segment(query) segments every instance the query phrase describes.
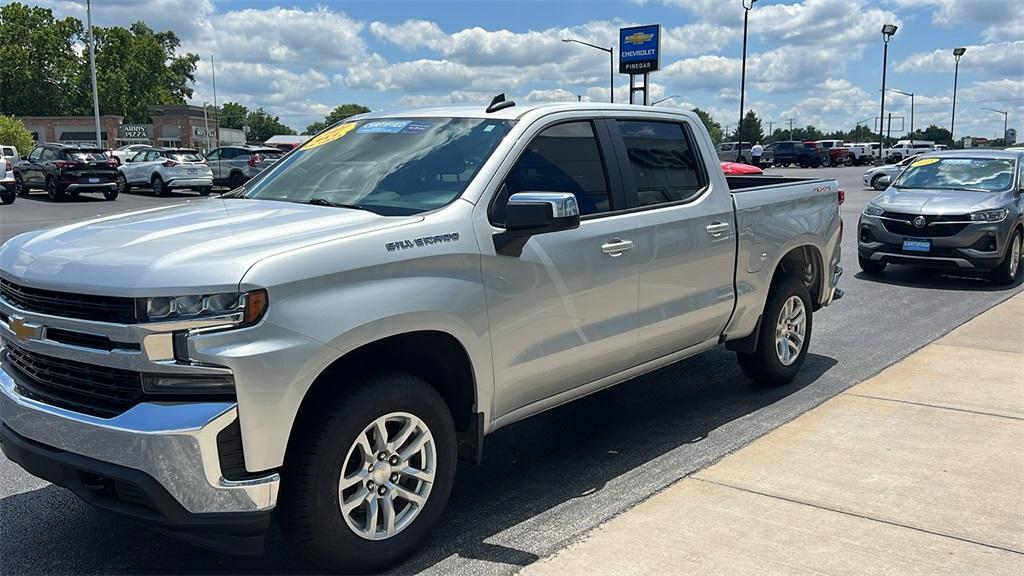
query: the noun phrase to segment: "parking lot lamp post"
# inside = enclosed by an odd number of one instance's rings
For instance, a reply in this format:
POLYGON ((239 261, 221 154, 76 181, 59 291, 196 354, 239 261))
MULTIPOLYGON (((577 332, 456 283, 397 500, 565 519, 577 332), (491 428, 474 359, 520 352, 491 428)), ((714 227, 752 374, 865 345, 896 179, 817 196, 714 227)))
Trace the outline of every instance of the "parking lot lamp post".
POLYGON ((93 98, 95 130, 96 146, 102 148, 106 148, 101 139, 101 131, 98 102, 98 96, 94 47, 95 43, 91 21, 91 0, 86 0, 87 6, 87 19, 89 48, 89 52, 93 98))
POLYGON ((742 156, 743 132, 743 128, 745 97, 745 74, 747 47, 748 27, 748 20, 750 11, 757 0, 742 0, 744 11, 743 43, 742 52, 741 80, 740 103, 740 112, 739 121, 737 129, 738 142, 737 147, 737 162, 739 162, 742 156))
POLYGON ((206 138, 206 153, 209 153, 211 149, 210 140, 210 135, 208 117, 208 102, 204 101, 203 103, 204 115, 204 119, 206 138))
POLYGON ((881 97, 881 106, 879 118, 879 164, 884 163, 884 149, 885 131, 882 124, 885 120, 885 104, 887 60, 887 54, 889 39, 897 32, 898 26, 891 24, 884 24, 881 29, 884 44, 883 59, 883 67, 881 97))
POLYGON ((610 47, 606 48, 580 40, 569 38, 565 38, 561 41, 567 43, 573 42, 597 49, 608 53, 609 57, 609 71, 610 75, 609 79, 610 95, 610 102, 614 104, 614 47, 610 47))
POLYGON ((1003 111, 992 108, 983 108, 983 110, 989 111, 1000 114, 1004 115, 1004 129, 1003 134, 1004 144, 1006 143, 1006 139, 1008 128, 1008 111, 1003 111))
POLYGON ((911 120, 910 135, 910 139, 913 140, 914 130, 914 93, 910 93, 895 89, 890 89, 888 91, 911 97, 911 120))
POLYGON ((966 51, 966 48, 962 47, 953 49, 953 55, 955 59, 955 67, 954 84, 952 108, 951 123, 951 144, 955 145, 955 118, 956 98, 958 78, 958 67, 960 59, 966 51))

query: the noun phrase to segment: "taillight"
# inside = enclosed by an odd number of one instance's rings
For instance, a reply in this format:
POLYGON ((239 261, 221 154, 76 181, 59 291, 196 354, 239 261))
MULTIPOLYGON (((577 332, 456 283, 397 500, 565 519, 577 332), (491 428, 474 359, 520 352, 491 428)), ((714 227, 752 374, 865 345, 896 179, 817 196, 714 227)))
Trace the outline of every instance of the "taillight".
POLYGON ((76 167, 76 163, 74 162, 63 160, 59 160, 55 162, 57 169, 64 169, 76 167))
POLYGON ((838 190, 838 202, 840 205, 844 204, 846 195, 844 191, 842 190, 838 190))
POLYGON ((110 167, 115 169, 119 166, 120 162, 119 162, 116 158, 116 157, 106 161, 106 164, 110 167))
POLYGON ((161 164, 165 167, 166 167, 170 168, 176 166, 177 164, 175 161, 171 160, 167 160, 161 164))
POLYGON ((256 154, 252 154, 247 163, 249 167, 255 167, 262 159, 261 155, 256 154))

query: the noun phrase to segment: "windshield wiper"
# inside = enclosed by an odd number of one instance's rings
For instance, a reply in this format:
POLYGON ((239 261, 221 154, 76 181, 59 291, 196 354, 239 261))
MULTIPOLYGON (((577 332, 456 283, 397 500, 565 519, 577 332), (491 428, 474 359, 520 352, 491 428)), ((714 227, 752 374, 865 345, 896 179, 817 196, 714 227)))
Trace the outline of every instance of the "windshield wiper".
POLYGON ((338 203, 330 201, 325 198, 318 198, 311 198, 307 203, 312 205, 354 209, 373 212, 365 207, 355 204, 338 203))

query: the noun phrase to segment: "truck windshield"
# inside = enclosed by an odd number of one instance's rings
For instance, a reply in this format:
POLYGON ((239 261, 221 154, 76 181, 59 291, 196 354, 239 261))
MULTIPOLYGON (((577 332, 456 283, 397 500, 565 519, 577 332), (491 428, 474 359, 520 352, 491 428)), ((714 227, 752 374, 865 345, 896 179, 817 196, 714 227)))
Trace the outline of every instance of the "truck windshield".
POLYGON ((894 188, 904 188, 946 190, 962 190, 982 192, 1003 192, 1011 187, 1015 170, 1015 161, 1011 159, 995 158, 943 158, 929 157, 918 159, 912 162, 894 183, 894 188))
POLYGON ((354 121, 337 125, 315 136, 281 160, 261 178, 255 179, 243 195, 247 198, 356 207, 387 216, 414 214, 441 208, 459 197, 512 125, 511 121, 463 118, 389 118, 385 119, 354 121))

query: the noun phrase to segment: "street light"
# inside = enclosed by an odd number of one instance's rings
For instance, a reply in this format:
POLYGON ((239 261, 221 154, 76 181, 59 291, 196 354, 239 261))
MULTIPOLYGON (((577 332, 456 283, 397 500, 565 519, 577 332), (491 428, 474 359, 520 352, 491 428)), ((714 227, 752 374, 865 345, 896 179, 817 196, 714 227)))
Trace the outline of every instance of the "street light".
POLYGON ((93 29, 91 21, 91 0, 87 0, 87 17, 89 32, 88 36, 89 46, 89 54, 94 114, 94 122, 96 143, 97 147, 106 148, 105 144, 101 138, 101 131, 99 111, 95 56, 95 41, 93 29))
POLYGON ((881 107, 879 121, 879 163, 884 163, 884 137, 885 131, 883 125, 885 118, 884 110, 885 106, 887 59, 888 44, 890 39, 896 32, 898 27, 892 24, 884 24, 881 29, 884 43, 882 84, 881 91, 881 107))
POLYGON ((580 44, 606 52, 609 54, 609 69, 610 75, 609 79, 610 83, 610 102, 614 104, 614 47, 610 47, 606 48, 583 41, 571 38, 565 38, 561 41, 567 43, 574 42, 580 44))
POLYGON ((955 145, 955 134, 954 130, 955 126, 955 115, 956 97, 958 78, 958 67, 960 59, 966 51, 966 47, 961 47, 953 49, 953 55, 955 59, 955 71, 953 96, 951 122, 951 139, 953 144, 955 145))
POLYGON ((657 100, 652 103, 651 106, 654 106, 660 103, 671 99, 681 97, 678 95, 672 95, 657 100))
POLYGON ((204 116, 204 120, 206 140, 206 152, 207 154, 211 151, 210 140, 210 134, 208 118, 208 108, 209 102, 205 101, 203 103, 204 116))
POLYGON ((737 130, 738 139, 737 152, 737 163, 742 158, 743 126, 745 98, 745 71, 747 47, 748 18, 750 11, 757 0, 742 0, 742 4, 744 9, 744 22, 741 75, 740 114, 737 130))
POLYGON ((1008 124, 1008 111, 1003 111, 992 108, 981 108, 984 110, 990 111, 996 113, 1002 114, 1004 117, 1004 128, 1003 135, 1004 145, 1007 145, 1006 138, 1007 140, 1008 124))
POLYGON ((914 93, 910 93, 895 89, 890 88, 888 91, 911 97, 911 120, 910 135, 910 139, 913 140, 914 130, 914 93))

